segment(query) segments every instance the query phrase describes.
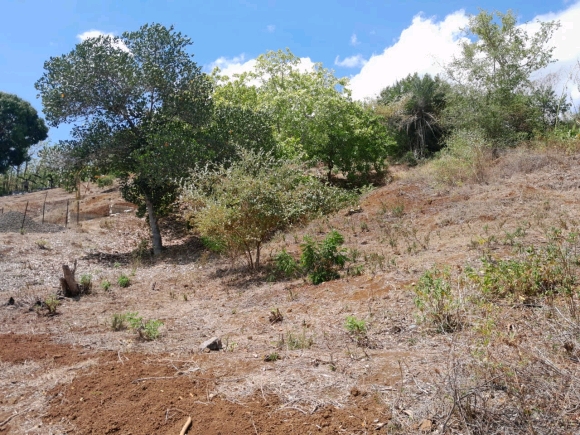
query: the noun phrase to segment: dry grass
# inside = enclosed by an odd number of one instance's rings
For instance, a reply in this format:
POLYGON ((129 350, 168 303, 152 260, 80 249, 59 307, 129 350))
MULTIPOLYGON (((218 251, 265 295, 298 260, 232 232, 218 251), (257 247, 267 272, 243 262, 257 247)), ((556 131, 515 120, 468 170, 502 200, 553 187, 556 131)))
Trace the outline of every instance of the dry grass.
POLYGON ((341 407, 349 405, 353 387, 373 397, 389 418, 388 433, 416 433, 427 419, 439 433, 574 433, 579 424, 578 322, 569 298, 557 297, 526 304, 521 301, 479 301, 475 286, 463 278, 466 265, 478 268, 482 255, 504 258, 513 255, 514 244, 544 246, 546 230, 554 226, 568 232, 578 227, 580 213, 578 156, 538 150, 512 151, 493 160, 484 160, 485 178, 462 178, 460 183, 434 182, 429 164, 417 169, 392 168, 395 181, 362 199, 360 214, 339 213, 278 236, 263 249, 266 257, 285 249, 296 257, 305 234, 321 240, 333 228, 344 234, 346 250, 357 259, 348 263, 341 280, 313 286, 300 279, 267 283, 267 274, 244 274, 243 262, 208 254, 193 240, 176 233, 166 240, 167 251, 157 262, 136 261, 133 254, 147 233, 143 221, 127 215, 86 222, 84 234, 71 231, 43 236, 52 248, 49 252, 36 247, 37 236, 0 234, 1 251, 11 252, 0 259, 1 295, 14 295, 18 305, 0 309, 0 332, 51 333, 62 343, 118 352, 145 352, 150 360, 190 360, 200 343, 212 336, 221 336, 227 351, 200 361, 199 369, 213 380, 211 392, 236 403, 254 394, 277 395, 282 406, 310 413, 326 405, 341 407), (464 327, 454 333, 440 334, 418 320, 413 289, 424 271, 436 265, 450 268, 460 296, 464 327), (25 298, 48 294, 57 286, 62 263, 78 258, 80 273, 92 273, 95 291, 78 301, 62 301, 59 317, 41 318, 25 310, 25 298), (110 330, 112 313, 138 311, 143 317, 163 320, 165 327, 161 339, 153 342, 136 341, 132 332, 110 330), (364 320, 368 326, 368 344, 359 347, 343 326, 348 315, 364 320), (280 345, 281 337, 303 333, 312 339, 311 345, 293 349, 280 345), (128 290, 115 285, 107 292, 96 287, 104 278, 115 283, 121 273, 132 275, 128 290), (272 323, 268 319, 273 308, 283 312, 283 321, 272 323), (264 357, 276 351, 281 359, 264 363, 264 357), (513 238, 519 227, 525 229, 525 236, 513 238), (346 270, 363 273, 347 275, 346 270))

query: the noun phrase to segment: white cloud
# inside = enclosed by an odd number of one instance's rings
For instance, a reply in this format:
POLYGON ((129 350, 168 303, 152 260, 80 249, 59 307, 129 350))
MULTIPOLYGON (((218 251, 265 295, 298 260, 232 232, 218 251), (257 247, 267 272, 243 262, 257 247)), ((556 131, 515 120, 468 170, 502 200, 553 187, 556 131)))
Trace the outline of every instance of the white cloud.
POLYGON ((443 64, 459 53, 458 42, 461 36, 459 30, 467 24, 468 20, 465 11, 461 10, 447 16, 444 20, 438 22, 433 18, 426 18, 420 15, 414 17, 410 26, 402 31, 398 40, 392 45, 384 50, 382 54, 374 55, 363 65, 361 71, 351 78, 351 86, 354 99, 362 99, 375 96, 385 87, 406 76, 411 73, 417 72, 421 74, 427 73, 436 74, 441 72, 443 64))
MULTIPOLYGON (((249 72, 253 70, 256 64, 256 60, 254 59, 245 60, 245 54, 240 54, 242 55, 231 58, 221 57, 215 61, 206 66, 207 70, 211 71, 216 67, 220 68, 221 72, 221 75, 225 75, 231 78, 236 74, 240 74, 245 72, 249 72)), ((306 58, 300 58, 300 64, 297 68, 301 71, 311 71, 314 67, 314 62, 308 57, 306 58)))
POLYGON ((367 61, 365 60, 361 54, 360 54, 352 56, 348 57, 347 57, 341 61, 340 59, 339 61, 339 56, 336 57, 334 63, 335 65, 350 68, 361 67, 365 65, 367 61))
POLYGON ((231 78, 236 74, 239 74, 253 70, 256 60, 252 59, 245 61, 245 54, 240 54, 242 55, 231 58, 221 57, 216 60, 207 66, 207 70, 211 71, 217 66, 221 71, 221 75, 225 75, 231 78))
POLYGON ((268 25, 266 28, 269 33, 271 33, 275 32, 276 28, 276 26, 274 25, 268 25))
MULTIPOLYGON (((460 29, 468 24, 468 17, 462 9, 453 13, 438 21, 434 18, 426 18, 420 15, 414 17, 410 26, 403 30, 395 43, 384 50, 381 54, 373 55, 362 67, 359 73, 350 78, 354 99, 362 99, 375 96, 385 87, 413 72, 436 74, 443 72, 442 67, 460 53, 459 44, 461 37, 460 29)), ((523 26, 527 31, 534 31, 540 28, 536 21, 560 20, 561 26, 554 34, 551 43, 555 48, 552 56, 558 60, 535 75, 539 78, 551 74, 558 93, 567 85, 567 93, 571 94, 575 101, 580 104, 580 92, 576 83, 580 83, 580 68, 578 64, 580 52, 580 0, 563 10, 538 16, 523 26), (578 81, 574 83, 574 76, 578 81)))
MULTIPOLYGON (((114 38, 116 36, 112 33, 108 33, 93 29, 92 30, 86 31, 82 33, 77 35, 77 38, 82 42, 88 39, 93 38, 97 38, 103 36, 114 38)), ((125 44, 121 40, 114 45, 118 48, 123 51, 129 52, 129 50, 125 44)))
POLYGON ((353 33, 351 36, 350 41, 350 45, 355 46, 361 43, 358 40, 357 35, 353 33))
POLYGON ((77 35, 77 38, 82 42, 90 38, 96 38, 100 36, 107 36, 114 37, 114 33, 108 33, 93 29, 92 30, 86 31, 82 33, 77 35))

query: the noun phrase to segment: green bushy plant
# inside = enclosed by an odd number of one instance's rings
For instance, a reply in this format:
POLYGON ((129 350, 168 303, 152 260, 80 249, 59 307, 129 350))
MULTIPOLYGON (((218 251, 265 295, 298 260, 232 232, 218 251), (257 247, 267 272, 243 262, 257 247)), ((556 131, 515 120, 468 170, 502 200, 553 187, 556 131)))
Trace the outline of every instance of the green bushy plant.
POLYGON ((120 287, 125 288, 129 286, 130 285, 130 281, 129 277, 124 274, 121 274, 118 279, 117 282, 120 287))
POLYGON ((332 230, 322 242, 315 242, 312 238, 305 236, 303 245, 301 245, 302 253, 300 261, 303 271, 307 273, 312 283, 316 285, 326 281, 329 281, 340 277, 338 270, 344 267, 347 260, 346 250, 339 247, 345 242, 343 237, 337 230, 332 230))
POLYGON ((116 178, 112 175, 102 175, 97 178, 97 186, 100 188, 109 187, 107 186, 112 186, 115 179, 116 178))
POLYGON ((438 332, 452 332, 458 329, 461 325, 460 317, 458 312, 459 304, 452 290, 450 279, 450 273, 448 269, 441 270, 436 267, 425 272, 414 289, 415 293, 414 303, 422 314, 423 320, 432 324, 438 332))
POLYGON ((216 169, 200 169, 192 174, 192 180, 182 189, 181 204, 187 211, 187 217, 203 238, 231 255, 245 253, 250 269, 259 268, 262 245, 277 232, 320 215, 333 212, 348 204, 354 203, 358 197, 358 193, 330 186, 311 176, 305 174, 305 167, 301 163, 294 161, 279 161, 270 154, 240 150, 239 159, 216 169))

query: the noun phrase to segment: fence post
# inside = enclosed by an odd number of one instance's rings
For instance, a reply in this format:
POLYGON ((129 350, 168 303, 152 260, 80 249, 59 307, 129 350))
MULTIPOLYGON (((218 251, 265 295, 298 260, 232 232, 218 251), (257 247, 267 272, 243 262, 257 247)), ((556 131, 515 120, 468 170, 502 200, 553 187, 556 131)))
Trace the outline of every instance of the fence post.
POLYGON ((66 207, 65 222, 65 228, 69 227, 68 226, 68 218, 69 204, 69 200, 67 199, 66 207))
POLYGON ((47 199, 48 192, 46 192, 45 199, 43 204, 42 219, 42 224, 44 224, 45 212, 45 207, 47 199))
POLYGON ((25 221, 26 216, 29 203, 29 201, 27 201, 25 209, 23 218, 21 227, 21 231, 23 231, 24 227, 25 221))

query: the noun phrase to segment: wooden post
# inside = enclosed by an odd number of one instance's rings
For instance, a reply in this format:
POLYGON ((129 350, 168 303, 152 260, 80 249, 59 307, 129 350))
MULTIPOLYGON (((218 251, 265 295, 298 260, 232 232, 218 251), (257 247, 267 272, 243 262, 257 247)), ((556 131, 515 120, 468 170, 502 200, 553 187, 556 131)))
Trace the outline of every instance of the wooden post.
POLYGON ((78 227, 79 224, 80 207, 80 201, 81 200, 77 201, 77 210, 76 223, 78 227))
POLYGON ((25 220, 26 216, 29 203, 29 201, 27 201, 22 222, 21 231, 24 229, 25 220))
POLYGON ((45 199, 43 205, 42 220, 42 224, 44 224, 45 212, 45 207, 47 199, 48 192, 46 192, 45 199))
POLYGON ((67 228, 68 224, 68 218, 69 204, 69 200, 67 199, 66 207, 65 222, 65 228, 67 228))

